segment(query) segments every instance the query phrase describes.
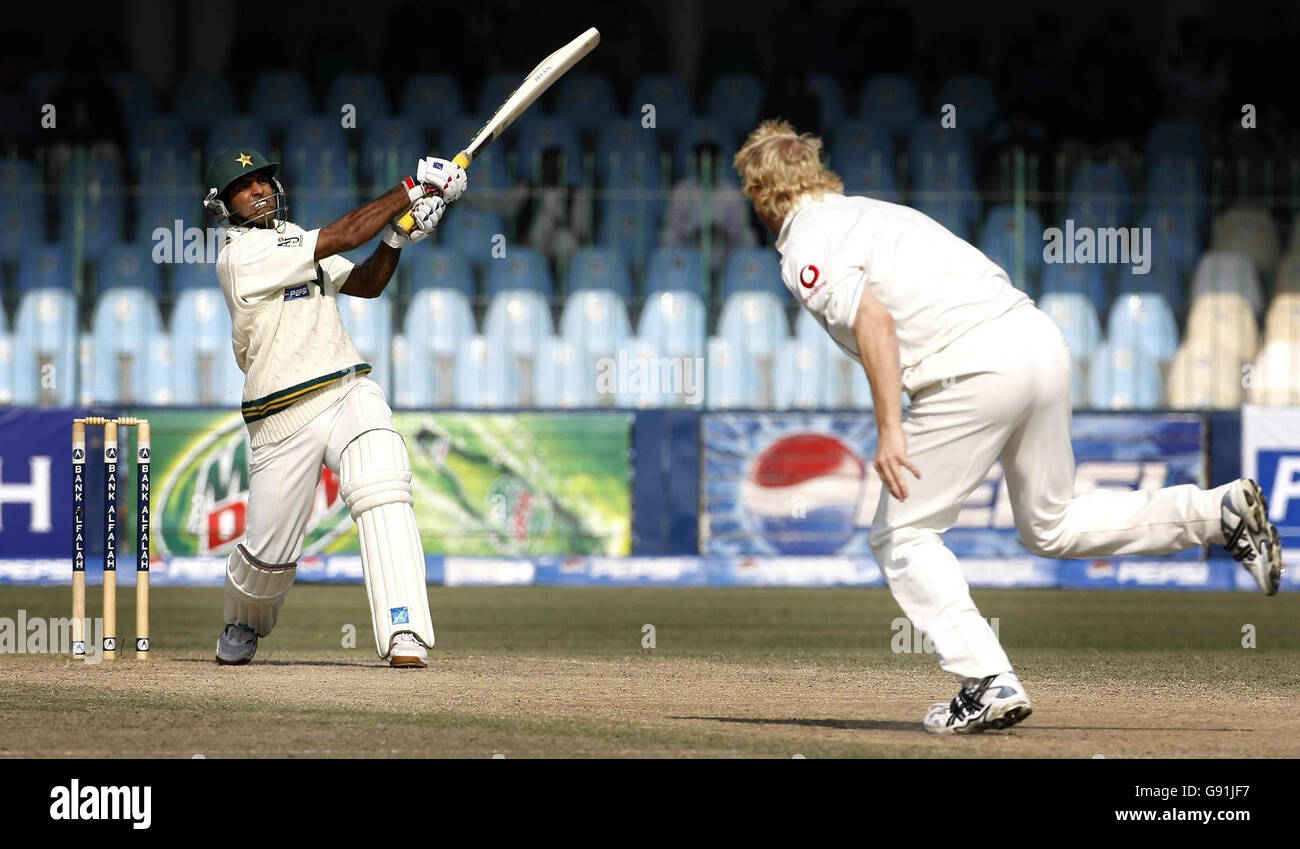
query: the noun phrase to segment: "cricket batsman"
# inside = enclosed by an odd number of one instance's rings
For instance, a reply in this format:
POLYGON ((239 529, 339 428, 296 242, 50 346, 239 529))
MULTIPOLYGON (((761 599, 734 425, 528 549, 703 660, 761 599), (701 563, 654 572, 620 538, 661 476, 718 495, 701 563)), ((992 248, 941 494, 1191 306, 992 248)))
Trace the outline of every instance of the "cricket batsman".
POLYGON ((1036 555, 1055 558, 1095 558, 1135 554, 1157 555, 1209 544, 1224 545, 1270 596, 1277 592, 1283 567, 1278 532, 1268 520, 1264 498, 1256 482, 1245 478, 1207 491, 1188 484, 1151 491, 1074 493, 1075 469, 1071 442, 1070 357, 1065 339, 1053 321, 1012 285, 1005 270, 926 215, 906 206, 843 194, 843 182, 821 162, 821 140, 780 121, 766 121, 751 133, 733 161, 745 194, 776 241, 785 285, 846 353, 861 361, 870 382, 879 437, 873 466, 885 485, 871 527, 871 547, 894 597, 911 622, 931 637, 941 666, 961 682, 955 699, 934 703, 922 722, 929 732, 952 733, 1007 728, 1031 715, 1031 701, 992 629, 978 613, 957 559, 942 541, 966 498, 1000 458, 1020 539, 1036 555), (901 390, 911 397, 909 417, 901 419, 901 390))
POLYGON ((402 246, 425 239, 437 226, 447 205, 463 195, 468 180, 462 167, 434 157, 419 160, 414 176, 324 227, 307 231, 289 221, 285 189, 276 175, 278 165, 248 148, 219 152, 207 170, 205 207, 230 229, 216 263, 217 275, 231 316, 234 354, 246 377, 241 406, 250 441, 247 536, 228 557, 225 586, 225 625, 216 647, 218 664, 243 665, 254 657, 259 638, 270 634, 293 580, 323 463, 340 476, 342 496, 358 528, 364 577, 371 608, 377 653, 393 667, 424 668, 435 637, 427 596, 424 555, 414 513, 409 457, 381 387, 366 376, 370 371, 344 327, 337 304, 338 295, 378 298, 395 271, 402 246), (339 255, 362 245, 383 231, 382 242, 363 263, 356 265, 339 255), (416 224, 407 236, 389 222, 409 210, 416 224))

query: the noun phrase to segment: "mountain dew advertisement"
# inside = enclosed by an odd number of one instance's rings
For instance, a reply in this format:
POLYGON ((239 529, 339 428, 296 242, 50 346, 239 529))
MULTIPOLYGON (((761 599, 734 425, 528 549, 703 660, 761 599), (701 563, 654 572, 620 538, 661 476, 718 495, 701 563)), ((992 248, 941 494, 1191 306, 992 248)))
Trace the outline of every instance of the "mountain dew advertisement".
MULTIPOLYGON (((474 556, 557 554, 629 555, 631 548, 631 415, 568 413, 490 414, 486 413, 395 413, 395 426, 405 439, 411 460, 416 515, 426 553, 474 556)), ((230 551, 245 533, 249 482, 247 433, 239 414, 149 410, 154 468, 154 551, 161 556, 217 555, 230 551)), ((339 476, 322 466, 303 548, 303 555, 359 552, 355 526, 341 497, 339 476)))

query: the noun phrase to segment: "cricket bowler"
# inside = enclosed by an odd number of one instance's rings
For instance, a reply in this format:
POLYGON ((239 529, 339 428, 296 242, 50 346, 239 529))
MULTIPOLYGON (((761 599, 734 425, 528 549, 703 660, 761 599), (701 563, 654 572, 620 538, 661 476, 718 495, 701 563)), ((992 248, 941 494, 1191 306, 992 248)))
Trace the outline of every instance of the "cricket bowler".
POLYGON ((419 160, 414 177, 320 229, 306 230, 289 221, 286 193, 276 174, 278 164, 245 147, 219 152, 207 170, 205 208, 229 228, 215 268, 231 316, 234 356, 246 376, 241 408, 250 443, 247 536, 228 557, 225 584, 225 626, 218 641, 216 661, 226 665, 246 664, 254 657, 259 639, 271 633, 293 580, 323 463, 340 476, 342 496, 358 528, 364 576, 379 656, 398 668, 424 668, 435 637, 427 596, 424 555, 414 513, 409 457, 381 387, 367 376, 370 371, 344 327, 337 304, 338 295, 378 298, 393 275, 402 246, 424 239, 435 229, 445 211, 468 187, 464 169, 448 161, 430 157, 419 160), (369 241, 383 230, 382 244, 359 266, 339 255, 369 241), (409 210, 416 226, 408 236, 389 223, 409 210))
POLYGON ((974 605, 959 563, 942 541, 967 497, 1000 458, 1019 535, 1032 553, 1051 558, 1096 558, 1135 554, 1158 555, 1209 544, 1224 545, 1270 596, 1277 592, 1283 567, 1278 532, 1268 520, 1264 498, 1256 482, 1245 478, 1207 491, 1188 484, 1149 491, 1074 493, 1075 469, 1071 440, 1070 357, 1065 338, 1052 320, 1012 284, 1005 271, 938 223, 910 207, 843 194, 843 182, 821 162, 821 140, 782 121, 766 121, 753 131, 733 160, 745 194, 776 241, 784 284, 845 352, 861 362, 870 381, 879 435, 873 466, 885 485, 871 527, 871 547, 896 601, 913 624, 931 636, 941 666, 961 682, 955 699, 933 703, 922 724, 933 733, 975 732, 1009 727, 1031 715, 1032 703, 995 634, 974 605), (908 418, 901 418, 901 391, 912 399, 908 418))

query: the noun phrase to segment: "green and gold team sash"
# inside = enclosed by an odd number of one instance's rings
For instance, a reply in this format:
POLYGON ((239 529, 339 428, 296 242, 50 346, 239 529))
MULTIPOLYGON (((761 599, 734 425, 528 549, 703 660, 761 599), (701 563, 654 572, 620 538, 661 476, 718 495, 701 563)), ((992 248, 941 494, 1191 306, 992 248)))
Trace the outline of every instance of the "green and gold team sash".
POLYGON ((355 366, 315 378, 288 388, 276 391, 261 398, 245 402, 241 406, 241 412, 245 422, 250 423, 266 418, 287 408, 308 394, 350 376, 362 376, 371 372, 372 366, 366 362, 355 366))

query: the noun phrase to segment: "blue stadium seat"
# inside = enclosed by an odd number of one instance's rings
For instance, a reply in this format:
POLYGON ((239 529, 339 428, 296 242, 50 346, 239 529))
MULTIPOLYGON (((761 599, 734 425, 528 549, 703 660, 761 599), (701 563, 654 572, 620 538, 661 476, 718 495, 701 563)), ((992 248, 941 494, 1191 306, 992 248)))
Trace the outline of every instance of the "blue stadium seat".
POLYGON ((210 129, 214 120, 234 112, 236 107, 233 89, 224 76, 190 71, 181 78, 173 97, 176 112, 189 130, 205 132, 210 129))
POLYGON ((1041 289, 1043 294, 1058 292, 1074 292, 1087 296, 1098 309, 1105 309, 1110 302, 1105 280, 1100 266, 1093 264, 1048 263, 1043 273, 1041 289))
POLYGON ((341 72, 332 81, 327 93, 323 113, 339 124, 344 104, 352 104, 356 109, 357 127, 364 127, 373 122, 385 118, 390 114, 388 99, 381 77, 372 72, 341 72))
POLYGON ((539 408, 578 408, 595 406, 597 402, 594 376, 584 357, 567 341, 554 337, 547 337, 540 346, 535 375, 535 401, 539 408))
POLYGON ((1094 353, 1088 375, 1089 403, 1095 408, 1118 410, 1155 408, 1163 404, 1164 396, 1163 383, 1159 367, 1153 359, 1145 358, 1128 349, 1102 345, 1094 353))
POLYGON ((439 226, 439 244, 452 252, 458 262, 465 263, 474 270, 481 271, 490 260, 494 236, 505 233, 505 224, 499 215, 483 211, 472 206, 458 204, 458 208, 449 209, 439 226))
MULTIPOLYGON (((155 161, 182 160, 192 167, 188 131, 179 117, 174 114, 152 115, 137 124, 132 124, 130 137, 131 151, 130 161, 137 172, 142 172, 149 168, 155 161)), ((141 182, 146 189, 149 185, 141 173, 141 182)))
POLYGON ((829 130, 839 126, 845 119, 846 114, 843 95, 840 86, 833 76, 822 74, 809 75, 807 82, 809 89, 820 104, 823 127, 829 130))
POLYGON ((43 181, 37 168, 30 160, 14 157, 0 158, 0 198, 8 202, 25 203, 28 199, 41 195, 44 187, 43 181))
POLYGON ((535 356, 544 338, 554 334, 554 328, 549 307, 544 296, 537 292, 526 290, 505 291, 491 298, 483 323, 483 335, 489 342, 514 356, 535 356))
POLYGON ((893 156, 877 151, 858 158, 843 160, 834 166, 845 185, 845 192, 850 195, 860 195, 879 200, 895 203, 902 202, 902 194, 899 188, 893 156))
POLYGON ((54 288, 24 288, 18 304, 13 331, 13 361, 14 403, 18 405, 51 404, 70 406, 76 403, 78 364, 77 301, 71 290, 71 285, 54 288))
POLYGON ((321 156, 324 151, 333 154, 335 167, 346 164, 348 147, 346 132, 335 117, 303 116, 294 120, 287 132, 283 159, 287 168, 292 168, 292 173, 298 173, 304 160, 310 163, 321 156))
POLYGON ((1129 226, 1132 216, 1131 192, 1124 170, 1115 162, 1085 162, 1076 171, 1070 182, 1066 217, 1074 219, 1076 226, 1103 227, 1129 226))
POLYGON ((1097 311, 1094 302, 1085 295, 1078 292, 1046 292, 1037 301, 1038 308, 1051 317, 1061 330, 1066 339, 1073 360, 1089 360, 1102 340, 1102 333, 1097 311))
MULTIPOLYGON (((457 81, 448 73, 433 74, 417 74, 410 77, 404 86, 401 101, 401 114, 426 133, 436 131, 450 119, 464 114, 464 104, 457 81)), ((466 144, 468 138, 459 143, 466 144)))
POLYGON ((1153 293, 1119 295, 1113 304, 1109 312, 1107 340, 1113 347, 1129 349, 1163 364, 1171 361, 1178 348, 1179 338, 1177 324, 1171 307, 1161 295, 1153 293))
POLYGON ((753 361, 745 352, 726 339, 714 337, 708 340, 708 363, 705 398, 708 409, 723 409, 752 408, 758 406, 758 383, 756 379, 753 361))
POLYGON ((474 338, 456 361, 456 405, 465 408, 506 408, 519 406, 521 397, 520 374, 515 358, 480 335, 474 338))
POLYGON ((783 344, 790 336, 783 298, 767 291, 742 291, 728 296, 724 302, 718 322, 717 335, 728 343, 739 355, 754 359, 753 370, 759 384, 754 395, 757 404, 766 407, 775 402, 774 364, 783 344))
POLYGON ((1201 241, 1194 214, 1177 207, 1149 207, 1140 218, 1139 226, 1150 230, 1152 240, 1150 261, 1152 271, 1166 269, 1179 276, 1189 275, 1194 269, 1204 247, 1201 241))
POLYGON ((1008 273, 1014 285, 1026 292, 1033 292, 1035 284, 1043 269, 1042 240, 1043 227, 1037 212, 1030 207, 1025 208, 1019 241, 1016 226, 1016 208, 1011 205, 1002 205, 989 210, 983 225, 979 241, 979 247, 982 253, 1008 273), (1017 248, 1018 244, 1025 275, 1017 275, 1017 248))
POLYGON ((209 290, 221 293, 214 263, 183 263, 174 267, 173 282, 173 289, 177 294, 190 290, 209 290))
POLYGON ((497 110, 517 87, 524 76, 523 71, 511 70, 490 72, 479 91, 478 97, 475 103, 475 114, 484 119, 494 114, 497 110))
POLYGON ((749 73, 731 73, 716 78, 710 86, 706 100, 706 114, 722 122, 735 134, 745 135, 757 124, 765 93, 763 84, 756 75, 749 73))
POLYGON ((662 247, 654 250, 650 256, 643 289, 646 295, 657 292, 686 291, 701 296, 705 293, 707 278, 703 260, 698 250, 693 248, 682 248, 662 247))
POLYGON ((584 288, 571 293, 565 302, 560 319, 560 336, 594 363, 595 358, 606 356, 617 356, 620 348, 626 346, 632 336, 631 326, 624 300, 617 292, 607 289, 584 288))
POLYGON ((356 208, 360 203, 356 186, 343 180, 332 184, 330 179, 341 175, 325 170, 318 173, 317 179, 307 181, 305 185, 311 187, 289 191, 289 220, 308 230, 324 227, 356 208))
POLYGON ((570 295, 585 290, 606 290, 624 298, 631 298, 632 282, 622 253, 616 248, 584 248, 577 251, 570 262, 566 279, 566 293, 570 295))
POLYGON ((1146 203, 1149 209, 1157 208, 1178 213, 1192 221, 1197 229, 1204 227, 1209 221, 1209 198, 1205 179, 1194 156, 1171 155, 1161 155, 1157 160, 1146 163, 1146 203))
POLYGON ((1178 271, 1169 265, 1154 262, 1148 274, 1139 274, 1130 266, 1121 266, 1116 283, 1117 296, 1133 293, 1154 293, 1162 296, 1174 311, 1183 311, 1187 305, 1187 287, 1184 281, 1189 274, 1178 271))
POLYGON ((548 299, 554 296, 554 281, 547 263, 542 254, 535 249, 523 246, 511 246, 505 258, 494 259, 488 264, 485 285, 485 294, 490 297, 512 291, 528 291, 535 292, 548 299))
POLYGON ((595 73, 569 73, 556 83, 557 92, 555 114, 568 120, 582 133, 596 132, 604 122, 616 119, 619 112, 612 85, 606 75, 595 73))
POLYGON ((600 243, 614 248, 636 268, 640 269, 645 267, 651 252, 660 243, 659 230, 662 220, 661 203, 647 198, 638 200, 605 200, 601 202, 600 222, 598 231, 600 243))
POLYGON ((648 74, 641 77, 636 85, 628 113, 629 117, 640 122, 643 118, 643 108, 647 105, 654 105, 655 128, 662 132, 671 134, 677 132, 695 113, 689 89, 681 77, 669 74, 648 74))
POLYGON ((782 281, 779 258, 775 251, 767 248, 744 248, 731 252, 724 269, 722 284, 722 295, 727 298, 738 293, 751 292, 763 292, 775 295, 783 303, 788 293, 782 281))
POLYGON ((423 132, 416 123, 404 118, 386 118, 370 124, 363 138, 360 157, 360 174, 362 185, 369 186, 377 195, 411 174, 420 158, 429 154, 423 132))
POLYGON ((467 298, 474 296, 474 281, 469 264, 458 260, 453 250, 441 245, 431 245, 421 250, 404 252, 400 268, 406 290, 417 293, 426 289, 444 289, 457 291, 467 298))
POLYGON ((1206 142, 1200 126, 1192 119, 1165 119, 1154 124, 1149 131, 1144 145, 1145 159, 1148 163, 1154 163, 1163 158, 1172 157, 1176 159, 1191 158, 1195 164, 1197 172, 1202 175, 1206 173, 1208 168, 1208 155, 1206 142))
POLYGON ((920 115, 920 100, 916 85, 909 77, 895 75, 879 75, 871 78, 863 90, 859 104, 858 117, 865 120, 877 121, 883 124, 897 137, 911 131, 920 115))
POLYGON ((870 159, 874 153, 892 168, 895 160, 893 145, 890 132, 887 126, 877 121, 863 120, 854 120, 840 123, 831 139, 831 165, 837 169, 844 163, 870 159))
POLYGON ((574 189, 582 185, 584 174, 582 145, 575 127, 566 118, 542 116, 522 127, 519 133, 516 152, 518 177, 522 181, 536 184, 541 182, 542 153, 548 149, 557 148, 563 153, 561 166, 564 184, 574 189))
POLYGON ((638 122, 629 120, 603 122, 598 134, 595 151, 597 180, 610 189, 647 189, 658 192, 662 186, 661 154, 655 139, 656 131, 642 128, 638 122))
POLYGON ((143 76, 134 72, 125 71, 109 74, 105 80, 117 94, 122 106, 123 116, 129 125, 140 125, 157 112, 157 99, 151 83, 143 76))
POLYGON ((963 127, 973 134, 980 133, 986 129, 999 110, 991 81, 987 76, 979 74, 959 74, 947 78, 940 87, 937 104, 941 107, 949 103, 956 107, 956 123, 958 127, 963 127))
POLYGON ((17 196, 0 194, 0 262, 17 262, 32 244, 39 244, 44 241, 44 226, 45 204, 44 196, 39 194, 21 199, 17 196))
MULTIPOLYGON (((83 255, 89 261, 98 260, 111 246, 121 242, 125 217, 125 181, 120 169, 110 160, 87 159, 81 174, 73 167, 68 168, 60 179, 62 197, 71 199, 75 193, 81 194, 85 201, 81 206, 84 230, 83 255)), ((59 231, 65 241, 71 244, 75 233, 78 204, 68 202, 61 205, 59 231)))
POLYGON ((26 91, 32 99, 41 104, 49 102, 54 91, 63 80, 65 75, 61 71, 43 70, 36 70, 26 73, 27 83, 25 87, 26 91))
POLYGON ((13 357, 14 353, 13 340, 8 330, 7 321, 4 315, 4 309, 0 306, 0 407, 14 404, 13 368, 13 357))
POLYGON ((179 293, 171 318, 171 403, 184 406, 237 406, 242 392, 243 375, 235 361, 232 346, 229 313, 222 294, 214 285, 207 288, 187 288, 179 293))
MULTIPOLYGON (((500 192, 515 185, 506 168, 504 148, 493 144, 474 159, 470 179, 474 187, 467 200, 487 192, 500 192)), ((462 117, 440 124, 439 143, 435 149, 442 151, 442 158, 450 158, 471 141, 483 124, 480 118, 462 117)))
POLYGON ((208 133, 203 155, 203 168, 207 167, 218 152, 229 148, 242 147, 252 148, 270 157, 269 137, 265 126, 256 118, 243 114, 227 114, 214 120, 208 133))
POLYGON ((345 328, 355 344, 364 361, 371 364, 372 370, 369 377, 380 385, 387 395, 391 392, 391 348, 393 337, 393 309, 391 297, 385 292, 376 298, 365 298, 342 296, 338 298, 338 307, 345 328))
POLYGON ((975 168, 974 152, 967 134, 959 128, 943 128, 936 119, 924 118, 914 124, 908 137, 908 173, 914 183, 923 178, 926 173, 973 173, 975 168))
POLYGON ((780 354, 776 357, 774 371, 774 408, 779 409, 823 409, 831 407, 835 393, 831 385, 836 375, 829 360, 827 347, 819 342, 807 342, 793 337, 783 343, 780 354))
POLYGON ((253 82, 250 100, 250 113, 272 132, 286 132, 294 122, 311 115, 314 111, 307 82, 300 72, 293 70, 278 70, 261 72, 253 82))
MULTIPOLYGON (((150 344, 162 336, 163 324, 156 298, 149 289, 133 286, 102 287, 94 309, 89 337, 90 358, 84 378, 82 400, 91 403, 155 403, 170 394, 170 367, 153 354, 150 344)), ((116 280, 128 283, 135 279, 127 273, 116 280)))
MULTIPOLYGON (((181 221, 181 231, 183 237, 187 228, 197 227, 204 228, 211 222, 211 218, 201 207, 200 200, 205 194, 196 183, 184 186, 157 183, 138 199, 135 238, 136 243, 154 243, 159 227, 172 234, 171 240, 176 256, 180 256, 186 243, 176 244, 174 236, 177 221, 181 221)), ((170 178, 180 179, 182 175, 174 174, 170 178)))
POLYGON ((116 245, 105 253, 97 268, 95 291, 101 293, 113 289, 143 289, 156 299, 161 295, 162 285, 161 272, 158 264, 154 263, 151 256, 151 244, 146 243, 116 245))
MULTIPOLYGON (((979 216, 980 204, 974 172, 956 151, 944 158, 926 155, 920 159, 919 171, 913 172, 911 202, 918 209, 941 223, 960 237, 969 240, 979 216)), ((909 172, 918 160, 909 157, 909 172)))
POLYGON ((1071 358, 1071 381, 1070 385, 1071 395, 1071 409, 1085 409, 1091 406, 1084 370, 1086 360, 1082 358, 1071 358))
POLYGON ((719 176, 734 182, 735 174, 731 162, 739 147, 735 133, 725 124, 715 118, 697 118, 687 122, 680 130, 673 153, 673 179, 681 179, 688 176, 701 180, 693 154, 697 146, 703 144, 714 144, 720 149, 716 162, 716 169, 719 176))
POLYGON ((658 290, 648 298, 640 316, 637 333, 639 338, 652 346, 664 356, 677 357, 701 357, 705 355, 707 311, 701 298, 696 292, 685 290, 658 290))
POLYGON ((476 334, 474 319, 466 294, 453 289, 425 288, 416 292, 406 310, 400 344, 395 346, 394 393, 395 403, 404 407, 452 406, 455 402, 455 375, 458 356, 469 347, 476 334))
POLYGON ((66 246, 59 244, 38 244, 24 250, 20 260, 16 283, 16 289, 19 294, 39 289, 63 289, 71 292, 75 285, 75 280, 71 253, 66 246))

